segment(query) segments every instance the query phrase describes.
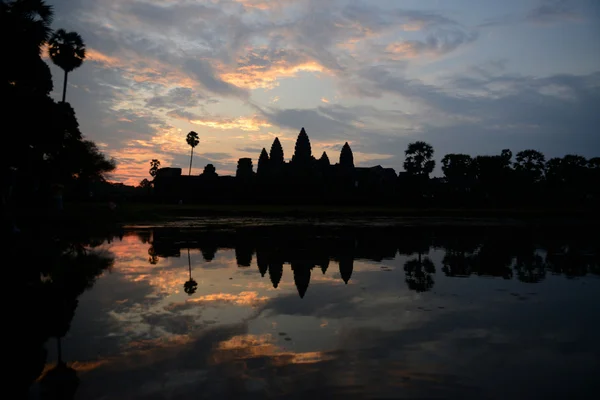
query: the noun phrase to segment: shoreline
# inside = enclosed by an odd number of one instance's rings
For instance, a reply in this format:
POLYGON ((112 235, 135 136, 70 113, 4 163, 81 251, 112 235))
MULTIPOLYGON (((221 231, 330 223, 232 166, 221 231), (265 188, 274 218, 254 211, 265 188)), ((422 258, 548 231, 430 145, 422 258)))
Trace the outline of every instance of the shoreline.
POLYGON ((387 219, 402 223, 430 222, 445 223, 453 222, 467 224, 486 221, 490 223, 560 223, 580 225, 597 224, 600 220, 600 209, 556 208, 479 208, 475 209, 459 208, 412 208, 388 206, 344 206, 310 205, 210 205, 190 204, 186 205, 135 203, 124 203, 111 210, 107 203, 65 203, 63 211, 57 215, 51 215, 47 209, 17 209, 17 219, 29 225, 39 221, 51 221, 79 225, 102 225, 106 224, 131 225, 157 224, 190 221, 197 219, 251 219, 255 218, 267 220, 276 219, 294 221, 337 221, 341 220, 369 222, 383 222, 387 219))

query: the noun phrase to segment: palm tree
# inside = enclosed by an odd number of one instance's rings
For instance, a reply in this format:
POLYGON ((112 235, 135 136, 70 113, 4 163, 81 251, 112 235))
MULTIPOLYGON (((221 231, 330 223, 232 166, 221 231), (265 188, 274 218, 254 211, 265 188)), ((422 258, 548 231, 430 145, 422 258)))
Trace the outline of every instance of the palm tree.
POLYGON ((191 155, 190 160, 189 175, 191 175, 192 162, 193 156, 193 149, 199 144, 199 140, 198 135, 195 131, 190 131, 187 136, 186 139, 187 144, 191 147, 191 155))
POLYGON ((49 54, 54 64, 64 70, 64 76, 62 101, 64 104, 66 96, 67 80, 68 73, 81 66, 85 58, 85 45, 80 35, 75 32, 67 32, 63 29, 58 29, 52 36, 49 41, 49 54))

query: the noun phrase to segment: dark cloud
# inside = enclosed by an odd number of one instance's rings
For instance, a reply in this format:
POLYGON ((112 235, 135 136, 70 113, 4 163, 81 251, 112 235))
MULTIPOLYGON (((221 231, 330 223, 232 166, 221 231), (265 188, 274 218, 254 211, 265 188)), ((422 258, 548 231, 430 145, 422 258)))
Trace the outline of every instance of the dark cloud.
POLYGON ((192 89, 184 87, 178 87, 170 90, 166 95, 149 98, 146 102, 146 107, 163 108, 168 108, 176 106, 185 107, 193 107, 199 104, 199 100, 206 98, 201 94, 197 93, 192 89))
POLYGON ((171 110, 170 111, 166 113, 166 115, 171 117, 185 120, 189 121, 190 120, 196 120, 202 117, 194 113, 185 110, 180 108, 177 109, 171 110))
POLYGON ((199 81, 199 83, 210 92, 223 96, 248 97, 248 92, 218 78, 214 69, 208 61, 197 59, 188 59, 183 63, 183 68, 199 81))
POLYGON ((526 16, 527 21, 539 23, 549 23, 558 21, 571 20, 579 18, 579 14, 576 5, 577 1, 567 0, 541 0, 540 4, 529 12, 526 16))
POLYGON ((461 46, 472 42, 476 40, 479 35, 475 32, 467 32, 459 30, 440 30, 428 35, 426 39, 422 41, 416 40, 404 41, 399 43, 394 46, 388 47, 389 50, 399 50, 401 55, 404 53, 410 56, 416 56, 424 54, 443 55, 455 50, 461 46))

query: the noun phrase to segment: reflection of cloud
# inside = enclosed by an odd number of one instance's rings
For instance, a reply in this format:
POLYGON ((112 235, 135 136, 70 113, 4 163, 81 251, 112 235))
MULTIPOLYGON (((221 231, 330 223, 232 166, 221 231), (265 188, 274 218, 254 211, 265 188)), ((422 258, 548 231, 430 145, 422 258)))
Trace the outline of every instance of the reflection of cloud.
POLYGON ((276 365, 297 364, 312 364, 334 359, 333 355, 323 352, 318 351, 298 353, 284 350, 274 344, 273 339, 271 334, 256 335, 248 334, 235 336, 218 344, 212 358, 215 363, 230 362, 230 356, 235 354, 236 359, 246 359, 260 357, 270 357, 272 364, 276 365))
POLYGON ((223 303, 234 304, 240 306, 256 306, 261 303, 265 302, 270 299, 265 296, 261 296, 255 291, 244 291, 237 294, 231 293, 218 293, 201 296, 189 299, 182 303, 172 303, 165 307, 166 310, 173 311, 190 308, 191 305, 213 303, 223 303))

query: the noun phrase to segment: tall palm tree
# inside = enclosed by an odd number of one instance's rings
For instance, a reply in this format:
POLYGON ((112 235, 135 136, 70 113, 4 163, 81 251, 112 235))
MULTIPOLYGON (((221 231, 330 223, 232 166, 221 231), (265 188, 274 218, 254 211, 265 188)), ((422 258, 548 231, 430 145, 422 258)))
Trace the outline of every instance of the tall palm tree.
POLYGON ((191 175, 192 161, 193 157, 193 153, 194 147, 196 147, 199 143, 199 138, 197 133, 193 131, 190 131, 187 136, 186 139, 187 144, 191 147, 191 155, 190 160, 189 175, 191 175))
POLYGON ((49 41, 49 54, 54 64, 64 70, 64 77, 62 102, 65 102, 67 83, 67 79, 68 73, 81 66, 85 58, 85 45, 80 35, 75 32, 67 32, 63 29, 58 29, 52 36, 49 41))

